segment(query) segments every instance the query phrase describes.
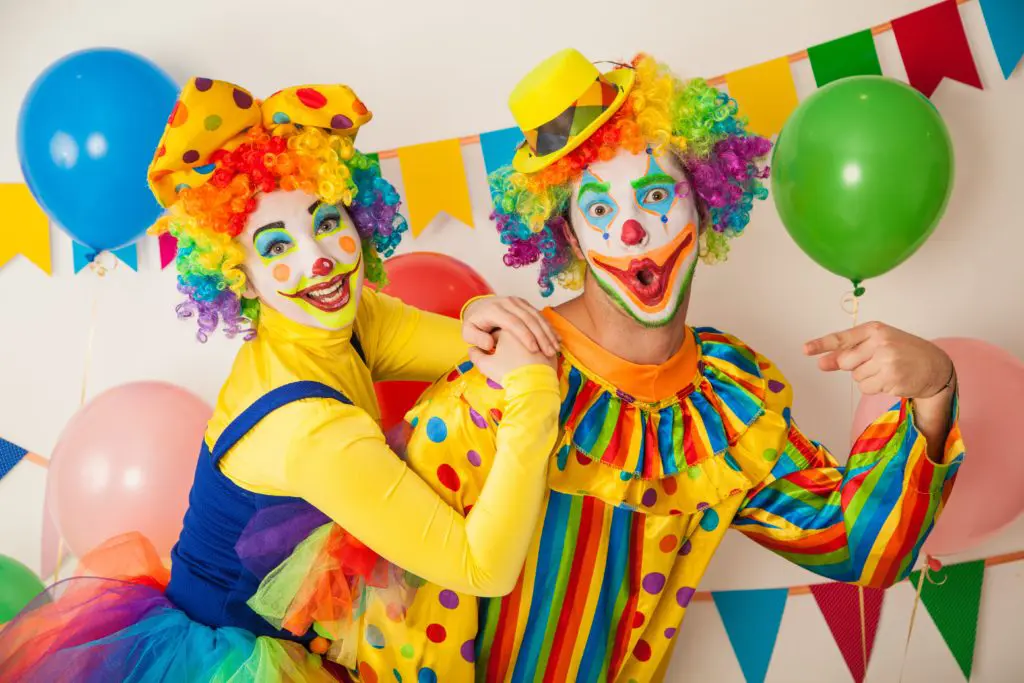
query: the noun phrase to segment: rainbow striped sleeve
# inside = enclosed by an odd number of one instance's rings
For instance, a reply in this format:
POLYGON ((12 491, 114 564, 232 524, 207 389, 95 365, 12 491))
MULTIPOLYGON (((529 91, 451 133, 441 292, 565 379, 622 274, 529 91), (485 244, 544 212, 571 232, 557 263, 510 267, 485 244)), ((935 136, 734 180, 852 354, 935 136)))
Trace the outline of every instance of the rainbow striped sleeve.
POLYGON ((829 579, 875 587, 887 587, 905 578, 911 571, 923 543, 929 533, 947 497, 965 452, 957 420, 958 406, 954 398, 953 423, 945 444, 946 464, 937 464, 928 458, 925 440, 914 424, 909 401, 900 402, 869 426, 854 445, 847 466, 841 468, 827 450, 806 438, 793 423, 790 427, 787 445, 769 476, 749 493, 732 526, 765 547, 803 567, 829 579))

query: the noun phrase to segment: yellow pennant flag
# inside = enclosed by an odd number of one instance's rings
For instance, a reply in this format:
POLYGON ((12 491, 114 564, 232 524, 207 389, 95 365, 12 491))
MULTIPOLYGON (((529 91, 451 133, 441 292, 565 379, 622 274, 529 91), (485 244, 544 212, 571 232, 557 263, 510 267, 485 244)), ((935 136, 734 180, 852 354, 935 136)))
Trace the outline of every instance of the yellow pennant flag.
POLYGON ((460 143, 457 139, 444 141, 417 145, 398 149, 398 156, 403 179, 411 231, 414 237, 418 236, 441 210, 473 228, 473 217, 460 143))
POLYGON ((47 274, 52 274, 49 232, 49 220, 24 184, 0 183, 0 266, 18 254, 24 255, 47 274))
POLYGON ((785 121, 798 104, 798 99, 788 57, 783 57, 727 74, 725 78, 730 95, 738 102, 741 115, 747 117, 750 131, 769 138, 780 131, 785 121))

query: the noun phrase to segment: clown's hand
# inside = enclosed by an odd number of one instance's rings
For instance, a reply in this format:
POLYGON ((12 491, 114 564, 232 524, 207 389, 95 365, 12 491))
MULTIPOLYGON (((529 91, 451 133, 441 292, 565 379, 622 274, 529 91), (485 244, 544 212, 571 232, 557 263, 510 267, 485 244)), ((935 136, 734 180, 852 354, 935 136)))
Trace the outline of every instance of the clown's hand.
POLYGON ((556 357, 561 342, 549 324, 537 310, 523 299, 516 297, 488 297, 474 301, 464 310, 462 318, 463 322, 462 334, 465 341, 483 351, 490 352, 495 348, 495 332, 500 329, 511 333, 530 352, 540 352, 550 357, 556 357))
POLYGON ((804 347, 805 354, 818 357, 818 367, 824 371, 849 370, 863 395, 882 393, 903 398, 928 399, 952 390, 955 384, 955 371, 952 360, 941 348, 926 340, 878 322, 870 322, 808 342, 804 347))

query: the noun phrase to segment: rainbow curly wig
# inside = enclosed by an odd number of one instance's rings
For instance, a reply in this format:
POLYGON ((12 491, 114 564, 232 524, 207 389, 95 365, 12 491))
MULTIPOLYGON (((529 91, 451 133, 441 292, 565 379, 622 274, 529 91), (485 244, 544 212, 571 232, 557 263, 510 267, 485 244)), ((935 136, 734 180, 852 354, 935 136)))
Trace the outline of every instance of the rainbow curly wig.
MULTIPOLYGON (((585 262, 576 257, 566 236, 571 183, 593 162, 611 160, 621 149, 636 154, 649 148, 656 153, 667 149, 680 160, 694 190, 703 220, 700 249, 703 260, 713 263, 727 258, 729 240, 742 232, 748 223, 754 199, 765 199, 768 193, 762 181, 768 176, 768 167, 761 162, 771 149, 771 141, 748 132, 734 100, 699 78, 683 83, 648 55, 639 54, 629 66, 637 71, 635 83, 622 107, 576 149, 549 166, 529 175, 507 167, 494 171, 489 180, 494 209, 492 216, 507 252, 503 260, 507 266, 520 267, 541 261, 538 283, 544 297, 553 294, 555 282, 569 289, 581 289, 585 272, 585 262)), ((676 192, 688 191, 682 182, 676 192)))
POLYGON ((256 193, 301 190, 314 195, 327 204, 344 204, 361 238, 367 281, 381 285, 386 283, 382 260, 393 253, 407 228, 407 220, 398 212, 400 200, 395 188, 381 176, 378 160, 355 150, 351 138, 319 128, 282 125, 269 130, 260 126, 251 127, 242 143, 231 151, 219 150, 210 160, 216 166, 209 180, 196 188, 178 187, 178 200, 152 230, 156 234, 167 232, 177 238, 178 289, 187 299, 176 308, 180 318, 196 318, 198 325, 197 337, 203 342, 221 325, 229 337, 242 333, 249 337, 253 334, 259 315, 259 300, 245 297, 246 277, 241 267, 245 253, 235 239, 243 230, 249 215, 257 208, 256 193))

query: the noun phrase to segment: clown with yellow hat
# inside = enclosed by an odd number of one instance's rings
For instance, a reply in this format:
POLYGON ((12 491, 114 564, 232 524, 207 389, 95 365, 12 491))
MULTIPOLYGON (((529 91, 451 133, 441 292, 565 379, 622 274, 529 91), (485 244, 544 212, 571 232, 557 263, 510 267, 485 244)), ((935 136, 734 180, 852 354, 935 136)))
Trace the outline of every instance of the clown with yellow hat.
MULTIPOLYGON (((85 683, 181 681, 302 682, 349 680, 344 666, 356 670, 358 640, 377 637, 362 624, 368 609, 379 609, 401 622, 420 582, 414 575, 464 593, 499 596, 512 590, 542 504, 546 455, 556 439, 558 401, 554 336, 537 312, 499 297, 472 302, 458 320, 421 312, 363 286, 384 281, 381 257, 391 254, 406 229, 394 188, 381 177, 378 162, 354 148, 356 134, 372 115, 351 89, 340 84, 284 88, 262 102, 232 83, 197 77, 189 81, 172 112, 149 171, 149 186, 168 212, 155 228, 178 239, 179 316, 197 321, 202 341, 219 328, 244 338, 200 448, 188 512, 168 570, 147 540, 134 533, 111 540, 83 560, 84 572, 112 571, 66 581, 56 602, 30 607, 0 632, 0 682, 71 681, 85 683), (500 443, 496 471, 472 516, 454 511, 389 448, 381 431, 373 383, 382 380, 432 380, 466 355, 465 334, 489 349, 470 353, 502 389, 505 409, 478 433, 500 443)), ((452 449, 444 419, 439 415, 430 426, 434 447, 452 449)))

